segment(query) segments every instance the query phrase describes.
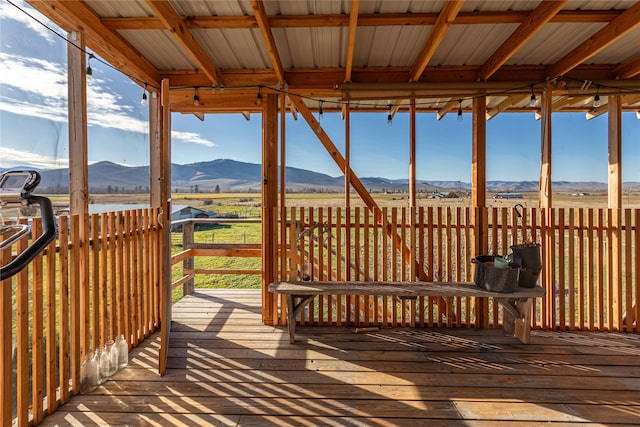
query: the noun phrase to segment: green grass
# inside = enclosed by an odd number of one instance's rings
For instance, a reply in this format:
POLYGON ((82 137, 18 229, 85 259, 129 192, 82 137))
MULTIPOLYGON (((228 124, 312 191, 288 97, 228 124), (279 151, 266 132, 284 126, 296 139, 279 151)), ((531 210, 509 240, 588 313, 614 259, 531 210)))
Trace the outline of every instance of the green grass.
MULTIPOLYGON (((261 244, 261 223, 241 224, 218 224, 211 226, 206 226, 204 230, 194 231, 194 242, 199 243, 231 243, 235 244, 244 243, 261 244)), ((259 289, 261 285, 261 275, 213 274, 197 274, 194 279, 194 288, 244 288, 259 289)), ((194 267, 198 269, 218 269, 261 270, 262 260, 258 258, 211 256, 213 257, 196 257, 194 261, 194 267)), ((172 254, 178 253, 183 250, 181 232, 175 232, 171 234, 172 240, 172 254)), ((182 275, 182 263, 172 266, 172 281, 178 280, 182 275)), ((183 293, 181 286, 172 292, 172 299, 174 303, 181 298, 183 293)))

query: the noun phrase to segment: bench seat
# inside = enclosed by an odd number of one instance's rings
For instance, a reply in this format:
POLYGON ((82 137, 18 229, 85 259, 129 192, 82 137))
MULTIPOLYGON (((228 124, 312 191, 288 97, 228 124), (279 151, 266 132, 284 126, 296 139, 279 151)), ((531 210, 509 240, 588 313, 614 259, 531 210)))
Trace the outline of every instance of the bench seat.
POLYGON ((491 297, 505 308, 504 328, 509 333, 513 335, 525 344, 530 342, 530 318, 534 299, 545 295, 545 291, 542 287, 526 288, 517 288, 514 292, 508 293, 493 292, 479 287, 472 282, 394 282, 332 281, 284 281, 271 283, 268 288, 271 293, 286 295, 287 307, 287 319, 290 342, 295 343, 296 315, 318 295, 362 295, 393 296, 410 299, 420 297, 491 297))

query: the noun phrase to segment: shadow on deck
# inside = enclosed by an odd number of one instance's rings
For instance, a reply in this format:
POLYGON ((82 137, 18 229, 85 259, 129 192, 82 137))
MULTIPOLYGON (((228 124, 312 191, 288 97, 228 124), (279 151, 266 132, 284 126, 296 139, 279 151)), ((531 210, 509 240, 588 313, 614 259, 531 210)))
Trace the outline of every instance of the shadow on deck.
POLYGON ((130 354, 130 365, 89 395, 78 395, 45 420, 42 425, 185 426, 428 426, 637 425, 640 419, 640 336, 633 334, 532 331, 532 344, 523 345, 500 329, 386 329, 359 335, 347 327, 298 327, 296 344, 289 344, 286 328, 266 326, 261 323, 259 290, 199 290, 174 305, 167 374, 161 378, 157 373, 159 335, 153 336, 130 354))

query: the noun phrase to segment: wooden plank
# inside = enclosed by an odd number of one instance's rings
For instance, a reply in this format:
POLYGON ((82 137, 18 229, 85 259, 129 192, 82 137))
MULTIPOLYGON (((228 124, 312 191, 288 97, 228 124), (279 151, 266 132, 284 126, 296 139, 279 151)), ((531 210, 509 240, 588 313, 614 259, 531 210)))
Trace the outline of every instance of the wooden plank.
POLYGON ((557 251, 558 267, 558 274, 557 281, 553 282, 558 284, 556 290, 558 297, 558 305, 559 315, 558 320, 560 329, 566 329, 567 325, 566 300, 568 298, 565 292, 565 285, 567 282, 565 272, 566 274, 565 263, 567 259, 565 252, 565 222, 566 220, 564 208, 559 208, 557 217, 558 231, 557 251))
MULTIPOLYGON (((17 286, 16 291, 16 317, 17 327, 16 344, 17 358, 16 365, 17 371, 16 375, 17 409, 17 417, 21 426, 27 426, 30 403, 29 382, 30 375, 29 354, 30 343, 29 340, 29 296, 30 292, 29 273, 28 269, 24 269, 16 275, 17 286)), ((15 243, 17 251, 21 253, 27 248, 28 244, 27 239, 21 239, 15 243)), ((7 288, 11 290, 10 281, 2 283, 3 288, 7 288)), ((24 218, 19 223, 26 224, 28 219, 24 218)), ((11 386, 11 381, 7 381, 6 386, 11 386)))
MULTIPOLYGON (((135 322, 136 316, 135 309, 135 298, 132 289, 135 285, 135 279, 132 274, 138 259, 138 255, 135 251, 136 243, 135 229, 132 226, 134 222, 135 211, 129 210, 117 212, 116 222, 118 239, 116 248, 118 260, 117 305, 114 309, 117 313, 117 325, 115 330, 111 332, 109 339, 114 340, 118 335, 123 334, 127 337, 127 341, 136 336, 135 331, 135 322)), ((132 342, 136 344, 135 338, 132 342)))
POLYGON ((91 245, 90 249, 91 257, 91 287, 90 291, 91 299, 91 340, 90 345, 87 350, 87 354, 91 356, 91 352, 99 346, 101 329, 100 325, 101 321, 100 314, 100 271, 99 267, 100 263, 100 228, 99 221, 100 215, 95 213, 90 216, 90 223, 91 245))
POLYGON ((56 284, 56 240, 54 239, 45 250, 46 256, 47 275, 46 300, 46 382, 47 412, 52 413, 57 409, 58 403, 57 393, 58 383, 58 375, 57 366, 58 352, 56 346, 56 333, 58 328, 56 306, 56 297, 57 293, 56 284))
POLYGON ((110 258, 109 269, 110 273, 109 288, 109 327, 108 334, 104 337, 105 342, 113 337, 114 332, 117 327, 117 314, 116 310, 117 304, 117 257, 117 239, 116 216, 116 212, 109 212, 109 252, 110 258))
POLYGON ((555 63, 548 67, 548 77, 552 79, 561 75, 565 74, 581 63, 592 57, 602 50, 640 25, 640 4, 635 3, 612 21, 565 55, 555 63))
POLYGON ((587 255, 586 259, 588 268, 587 274, 586 293, 588 325, 588 330, 594 330, 595 324, 595 304, 594 293, 597 283, 595 278, 596 266, 596 262, 597 258, 595 253, 594 238, 595 225, 594 222, 594 211, 590 209, 587 212, 587 255))
POLYGON ((71 224, 70 235, 71 241, 70 274, 70 285, 69 296, 70 308, 65 307, 65 310, 70 310, 70 366, 71 394, 74 395, 78 393, 80 389, 80 362, 81 348, 80 325, 81 320, 80 311, 80 275, 79 266, 77 262, 81 251, 80 244, 80 217, 77 215, 71 215, 71 224))
MULTIPOLYGON (((7 279, 0 282, 0 347, 0 389, 2 392, 0 396, 0 419, 3 425, 11 426, 12 420, 12 316, 12 279, 7 279)), ((0 251, 0 260, 4 266, 9 263, 11 259, 11 247, 8 247, 4 250, 0 251)))
POLYGON ((420 78, 436 50, 444 38, 449 28, 463 5, 464 1, 448 1, 442 8, 419 54, 410 71, 410 81, 414 82, 420 80, 420 78))
MULTIPOLYGON (((44 381, 45 377, 44 354, 44 303, 43 264, 42 255, 37 255, 31 263, 31 357, 32 364, 31 373, 32 416, 34 420, 41 421, 44 416, 43 400, 45 388, 44 381)), ((37 238, 42 234, 42 222, 40 218, 34 218, 32 228, 32 235, 37 238)))
MULTIPOLYGON (((114 340, 120 332, 126 330, 125 323, 131 322, 132 328, 134 346, 137 342, 137 336, 135 330, 136 319, 135 304, 135 295, 128 295, 128 288, 136 286, 132 281, 131 272, 125 272, 127 261, 125 250, 125 242, 131 241, 134 258, 138 257, 135 253, 136 241, 135 236, 131 235, 128 228, 131 220, 131 211, 118 211, 116 214, 116 228, 117 238, 116 245, 117 273, 116 292, 113 298, 114 305, 113 309, 116 320, 115 327, 110 333, 109 340, 114 340), (129 312, 125 314, 125 300, 129 300, 129 312), (126 277, 124 273, 128 273, 126 277)), ((133 261, 135 269, 135 259, 133 261)))
POLYGON ((568 326, 569 330, 575 330, 576 326, 575 324, 577 315, 576 308, 576 264, 572 261, 576 259, 575 240, 575 208, 569 208, 568 215, 568 252, 567 250, 568 258, 568 278, 567 282, 568 286, 568 313, 569 319, 568 326))
MULTIPOLYGON (((134 279, 132 283, 134 290, 134 295, 137 297, 132 300, 135 302, 136 321, 136 334, 139 340, 144 339, 144 318, 143 307, 144 303, 143 284, 143 274, 144 264, 142 226, 143 228, 142 210, 138 209, 131 214, 135 220, 132 232, 134 241, 137 245, 133 267, 133 271, 134 279)), ((125 284, 125 299, 127 296, 127 288, 128 284, 125 284)))
POLYGON ((108 309, 108 255, 109 251, 108 228, 108 216, 106 211, 100 214, 100 260, 98 265, 100 273, 100 282, 99 287, 100 301, 99 308, 95 308, 99 312, 100 320, 100 329, 99 333, 96 331, 98 338, 96 344, 96 348, 104 341, 107 334, 109 324, 108 309))
POLYGON ((355 44, 358 22, 358 18, 359 0, 352 0, 350 9, 349 18, 349 28, 347 46, 345 66, 345 77, 344 82, 351 82, 351 75, 353 64, 353 58, 355 50, 355 44))
POLYGON ((143 288, 142 293, 144 297, 143 315, 144 327, 144 337, 147 338, 151 333, 153 329, 153 324, 151 316, 152 310, 151 306, 152 300, 152 293, 150 277, 151 277, 151 248, 150 244, 151 240, 150 236, 151 228, 151 219, 149 209, 145 209, 142 211, 143 219, 143 269, 142 273, 143 283, 143 288))
POLYGON ((517 28, 507 38, 498 49, 496 49, 480 68, 478 80, 485 81, 499 69, 503 65, 508 61, 510 57, 514 54, 563 8, 567 1, 564 0, 560 1, 547 1, 539 3, 527 16, 517 28))
MULTIPOLYGON (((70 288, 69 284, 70 274, 69 269, 70 265, 69 254, 69 216, 60 216, 58 226, 59 256, 59 263, 60 267, 59 276, 59 319, 60 325, 70 325, 70 288)), ((70 342, 71 340, 69 328, 59 328, 59 349, 60 354, 59 361, 60 404, 64 403, 68 401, 70 396, 70 367, 71 363, 70 342)))
POLYGON ((478 287, 472 282, 424 282, 420 281, 412 282, 385 281, 375 282, 349 281, 345 282, 331 281, 288 281, 286 282, 274 282, 269 285, 270 292, 298 295, 329 295, 339 293, 349 295, 363 295, 412 296, 462 296, 508 298, 531 298, 545 296, 545 291, 543 287, 525 288, 518 288, 512 293, 503 293, 491 291, 478 287))
MULTIPOLYGON (((623 327, 625 331, 629 332, 633 330, 633 316, 629 314, 633 313, 633 289, 632 285, 633 281, 633 266, 632 261, 633 247, 632 232, 631 209, 624 209, 624 283, 624 315, 620 322, 625 322, 621 326, 621 331, 623 327)), ((637 248, 640 243, 636 241, 635 244, 637 248)))
MULTIPOLYGON (((578 323, 578 328, 583 329, 587 327, 585 313, 588 309, 586 305, 585 286, 585 276, 589 273, 586 268, 587 263, 580 263, 578 266, 578 278, 577 301, 581 309, 577 311, 578 323)), ((587 261, 585 247, 585 233, 584 235, 585 224, 584 209, 577 209, 577 226, 578 230, 577 234, 578 244, 578 258, 587 261)))
POLYGON ((596 270, 597 282, 594 297, 596 298, 598 311, 597 316, 597 327, 601 330, 607 330, 605 305, 606 297, 605 290, 606 286, 605 271, 605 257, 606 253, 604 240, 606 227, 605 220, 605 211, 602 209, 597 209, 597 228, 596 232, 598 245, 597 262, 597 272, 596 270))
POLYGON ((132 351, 130 365, 94 393, 78 396, 46 419, 43 425, 102 422, 113 425, 179 423, 265 425, 288 423, 292 425, 414 425, 418 424, 521 427, 535 425, 635 425, 637 416, 640 369, 637 359, 628 356, 638 350, 638 343, 627 334, 541 331, 532 331, 532 343, 527 346, 516 345, 500 330, 462 329, 387 329, 358 335, 353 328, 308 327, 308 340, 293 348, 287 343, 286 330, 262 324, 259 309, 261 302, 261 291, 231 290, 199 290, 174 306, 175 318, 190 320, 174 321, 167 375, 158 377, 152 362, 158 350, 158 334, 132 351), (201 316, 205 309, 215 320, 201 316))
MULTIPOLYGON (((371 280, 371 276, 370 272, 371 268, 370 249, 371 242, 370 229, 370 213, 366 208, 363 212, 363 267, 364 273, 363 280, 371 280)), ((366 327, 371 325, 374 314, 369 296, 363 297, 364 323, 366 327)))

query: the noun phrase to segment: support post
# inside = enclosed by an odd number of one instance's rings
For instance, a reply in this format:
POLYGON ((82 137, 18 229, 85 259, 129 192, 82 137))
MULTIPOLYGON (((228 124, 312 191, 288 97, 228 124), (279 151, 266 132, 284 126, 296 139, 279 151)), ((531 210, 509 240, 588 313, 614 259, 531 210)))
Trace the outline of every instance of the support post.
POLYGON ((350 127, 350 105, 348 102, 344 105, 345 135, 345 171, 344 175, 345 201, 345 206, 347 210, 351 207, 350 198, 351 181, 350 154, 350 134, 351 136, 350 127))
POLYGON ((622 183, 622 140, 621 99, 618 95, 608 97, 608 207, 611 211, 612 224, 611 261, 611 285, 612 305, 611 310, 614 316, 613 323, 610 327, 614 330, 622 330, 622 308, 624 304, 622 300, 622 242, 621 233, 622 183))
POLYGON ((171 167, 170 162, 171 156, 170 151, 171 147, 170 132, 171 134, 169 80, 163 78, 160 93, 160 105, 151 107, 151 111, 158 110, 160 135, 159 140, 159 150, 151 155, 158 156, 151 163, 158 168, 151 172, 152 186, 156 188, 151 193, 155 195, 154 202, 159 209, 159 222, 162 228, 160 235, 159 271, 161 339, 159 354, 159 374, 163 376, 166 371, 171 321, 171 279, 170 274, 171 250, 170 246, 171 238, 170 234, 171 214, 171 167))
MULTIPOLYGON (((472 124, 472 206, 474 218, 474 249, 475 255, 483 254, 488 250, 487 235, 486 200, 486 97, 478 97, 473 99, 472 124)), ((475 298, 475 310, 476 324, 482 327, 488 327, 488 319, 486 315, 488 308, 488 302, 486 298, 475 298)))
MULTIPOLYGON (((185 250, 191 249, 194 242, 194 224, 191 220, 182 225, 182 249, 185 250)), ((190 276, 192 277, 183 284, 183 296, 184 296, 194 293, 194 282, 193 275, 190 276)), ((189 270, 193 270, 195 267, 194 257, 191 256, 183 261, 183 271, 189 270)))
POLYGON ((539 187, 539 208, 551 208, 552 204, 551 156, 552 140, 552 99, 553 95, 551 89, 547 89, 542 92, 541 101, 541 167, 539 187))
MULTIPOLYGON (((68 100, 69 134, 68 138, 69 148, 69 180, 70 214, 79 216, 80 222, 78 240, 82 250, 74 251, 79 257, 71 261, 78 264, 80 274, 78 278, 79 282, 77 286, 71 286, 71 290, 78 289, 78 294, 72 293, 71 298, 72 305, 77 304, 78 310, 71 310, 71 317, 78 319, 79 331, 72 332, 71 347, 71 363, 72 394, 78 393, 80 389, 80 364, 89 349, 89 262, 88 217, 88 199, 89 195, 88 184, 87 125, 86 92, 86 72, 85 41, 84 34, 79 32, 73 32, 68 35, 70 40, 74 40, 75 45, 69 44, 67 49, 68 59, 68 100)), ((42 403, 34 399, 34 423, 40 422, 38 414, 42 412, 36 407, 42 403)), ((38 361, 33 361, 36 367, 38 361)), ((73 234, 70 239, 75 240, 73 234)))
POLYGON ((262 281, 262 319, 264 324, 274 324, 275 297, 267 291, 269 284, 275 281, 277 267, 277 246, 276 209, 278 205, 278 122, 277 94, 268 93, 263 103, 262 126, 262 177, 263 181, 262 194, 262 260, 263 264, 262 281))
MULTIPOLYGON (((541 100, 541 168, 539 182, 539 207, 544 210, 542 218, 541 231, 543 241, 542 248, 543 265, 545 266, 542 273, 542 286, 548 290, 546 298, 546 306, 551 307, 555 306, 554 277, 555 230, 554 215, 552 208, 552 159, 551 155, 552 149, 552 101, 553 93, 550 88, 546 88, 542 93, 541 100)), ((552 316, 553 310, 546 312, 543 307, 543 324, 548 325, 552 316)))
POLYGON ((416 104, 415 99, 411 99, 410 104, 410 136, 409 159, 409 191, 410 207, 414 208, 417 206, 416 177, 416 167, 417 169, 416 160, 416 104))

